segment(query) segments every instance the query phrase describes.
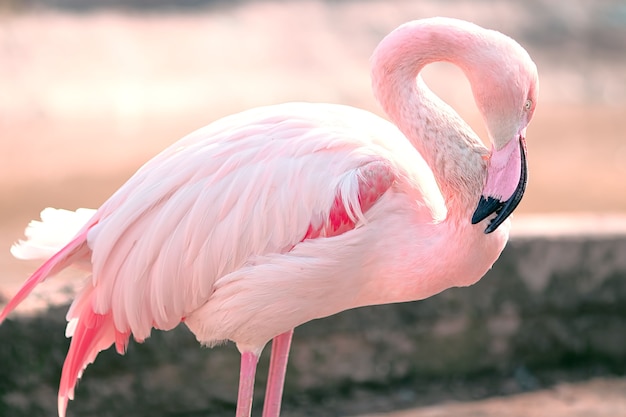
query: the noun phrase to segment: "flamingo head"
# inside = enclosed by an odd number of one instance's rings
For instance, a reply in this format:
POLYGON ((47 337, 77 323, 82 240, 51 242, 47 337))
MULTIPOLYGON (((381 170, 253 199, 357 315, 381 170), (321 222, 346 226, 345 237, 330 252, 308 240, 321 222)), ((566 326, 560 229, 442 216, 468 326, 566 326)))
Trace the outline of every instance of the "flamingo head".
POLYGON ((509 217, 522 198, 527 184, 526 139, 526 129, 533 115, 537 103, 538 82, 537 69, 527 52, 513 40, 495 31, 501 46, 486 57, 493 57, 492 62, 483 62, 480 71, 474 71, 473 93, 478 107, 482 114, 488 130, 491 143, 491 152, 487 160, 487 171, 483 189, 478 203, 472 217, 472 224, 477 224, 494 214, 484 231, 485 235, 493 232, 509 217))

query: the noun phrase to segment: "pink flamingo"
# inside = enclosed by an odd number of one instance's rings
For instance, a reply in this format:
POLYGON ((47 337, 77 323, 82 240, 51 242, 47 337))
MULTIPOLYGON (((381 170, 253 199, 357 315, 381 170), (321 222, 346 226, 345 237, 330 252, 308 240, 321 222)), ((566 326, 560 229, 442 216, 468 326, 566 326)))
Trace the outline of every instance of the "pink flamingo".
POLYGON ((68 312, 67 335, 73 337, 61 376, 58 410, 63 417, 78 378, 100 351, 113 345, 123 354, 131 334, 141 343, 154 328, 168 330, 184 322, 202 344, 210 346, 225 340, 234 341, 241 354, 240 381, 236 416, 250 416, 257 358, 268 341, 273 340, 270 371, 263 417, 278 417, 292 330, 302 323, 360 306, 424 299, 453 286, 468 286, 479 280, 498 258, 509 236, 509 216, 522 197, 526 182, 525 133, 537 101, 537 70, 526 51, 509 37, 467 22, 446 18, 432 18, 403 24, 382 41, 372 56, 373 93, 395 125, 363 110, 332 104, 291 103, 255 109, 218 120, 178 141, 146 164, 96 211, 65 212, 48 209, 42 213, 43 223, 34 223, 27 231, 28 240, 11 249, 20 258, 51 256, 25 283, 0 315, 0 322, 43 280, 74 263, 92 272, 68 312), (423 67, 435 61, 448 61, 460 67, 471 82, 473 94, 486 123, 493 148, 489 152, 460 117, 428 89, 418 74, 423 67), (81 227, 72 238, 64 240, 56 231, 74 225, 81 227), (51 255, 50 247, 61 248, 51 255))

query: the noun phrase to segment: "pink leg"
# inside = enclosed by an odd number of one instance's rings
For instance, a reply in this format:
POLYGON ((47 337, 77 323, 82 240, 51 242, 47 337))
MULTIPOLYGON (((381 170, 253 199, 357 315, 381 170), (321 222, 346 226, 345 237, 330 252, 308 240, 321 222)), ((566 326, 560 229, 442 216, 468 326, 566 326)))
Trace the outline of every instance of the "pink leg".
POLYGON ((263 417, 279 417, 281 405, 284 382, 290 347, 293 333, 293 329, 275 337, 272 342, 272 348, 265 400, 263 411, 263 417))
POLYGON ((251 413, 255 378, 256 369, 258 360, 258 356, 249 352, 243 352, 241 358, 239 387, 236 413, 236 417, 250 417, 251 413))

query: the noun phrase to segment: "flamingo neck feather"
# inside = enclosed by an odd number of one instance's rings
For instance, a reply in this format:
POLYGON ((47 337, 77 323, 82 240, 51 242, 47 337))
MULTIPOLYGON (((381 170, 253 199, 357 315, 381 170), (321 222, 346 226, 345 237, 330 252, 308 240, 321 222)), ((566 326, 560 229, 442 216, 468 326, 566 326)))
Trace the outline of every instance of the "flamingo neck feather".
MULTIPOLYGON (((473 85, 489 78, 473 75, 481 70, 479 63, 481 54, 488 53, 481 47, 480 28, 470 23, 459 25, 459 21, 451 20, 448 25, 414 22, 403 25, 383 40, 372 56, 372 83, 375 96, 387 114, 423 156, 432 170, 445 200, 449 215, 464 216, 475 209, 486 177, 486 163, 489 153, 476 134, 451 107, 436 96, 426 85, 419 74, 426 65, 441 60, 460 66, 473 85)), ((449 19, 441 19, 444 23, 449 19)))

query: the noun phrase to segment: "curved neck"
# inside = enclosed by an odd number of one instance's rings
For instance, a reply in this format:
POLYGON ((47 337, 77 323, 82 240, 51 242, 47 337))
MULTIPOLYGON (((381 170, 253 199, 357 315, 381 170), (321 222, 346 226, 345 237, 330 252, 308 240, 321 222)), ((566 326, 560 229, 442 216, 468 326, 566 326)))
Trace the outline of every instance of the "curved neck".
POLYGON ((460 67, 472 82, 473 59, 479 52, 477 47, 472 49, 467 39, 468 32, 452 26, 413 24, 403 25, 383 40, 372 56, 372 83, 375 96, 387 114, 422 155, 432 170, 445 200, 449 215, 464 216, 475 209, 483 187, 486 174, 486 158, 488 151, 474 132, 453 109, 436 96, 425 84, 419 75, 423 67, 432 62, 447 61, 460 67))

